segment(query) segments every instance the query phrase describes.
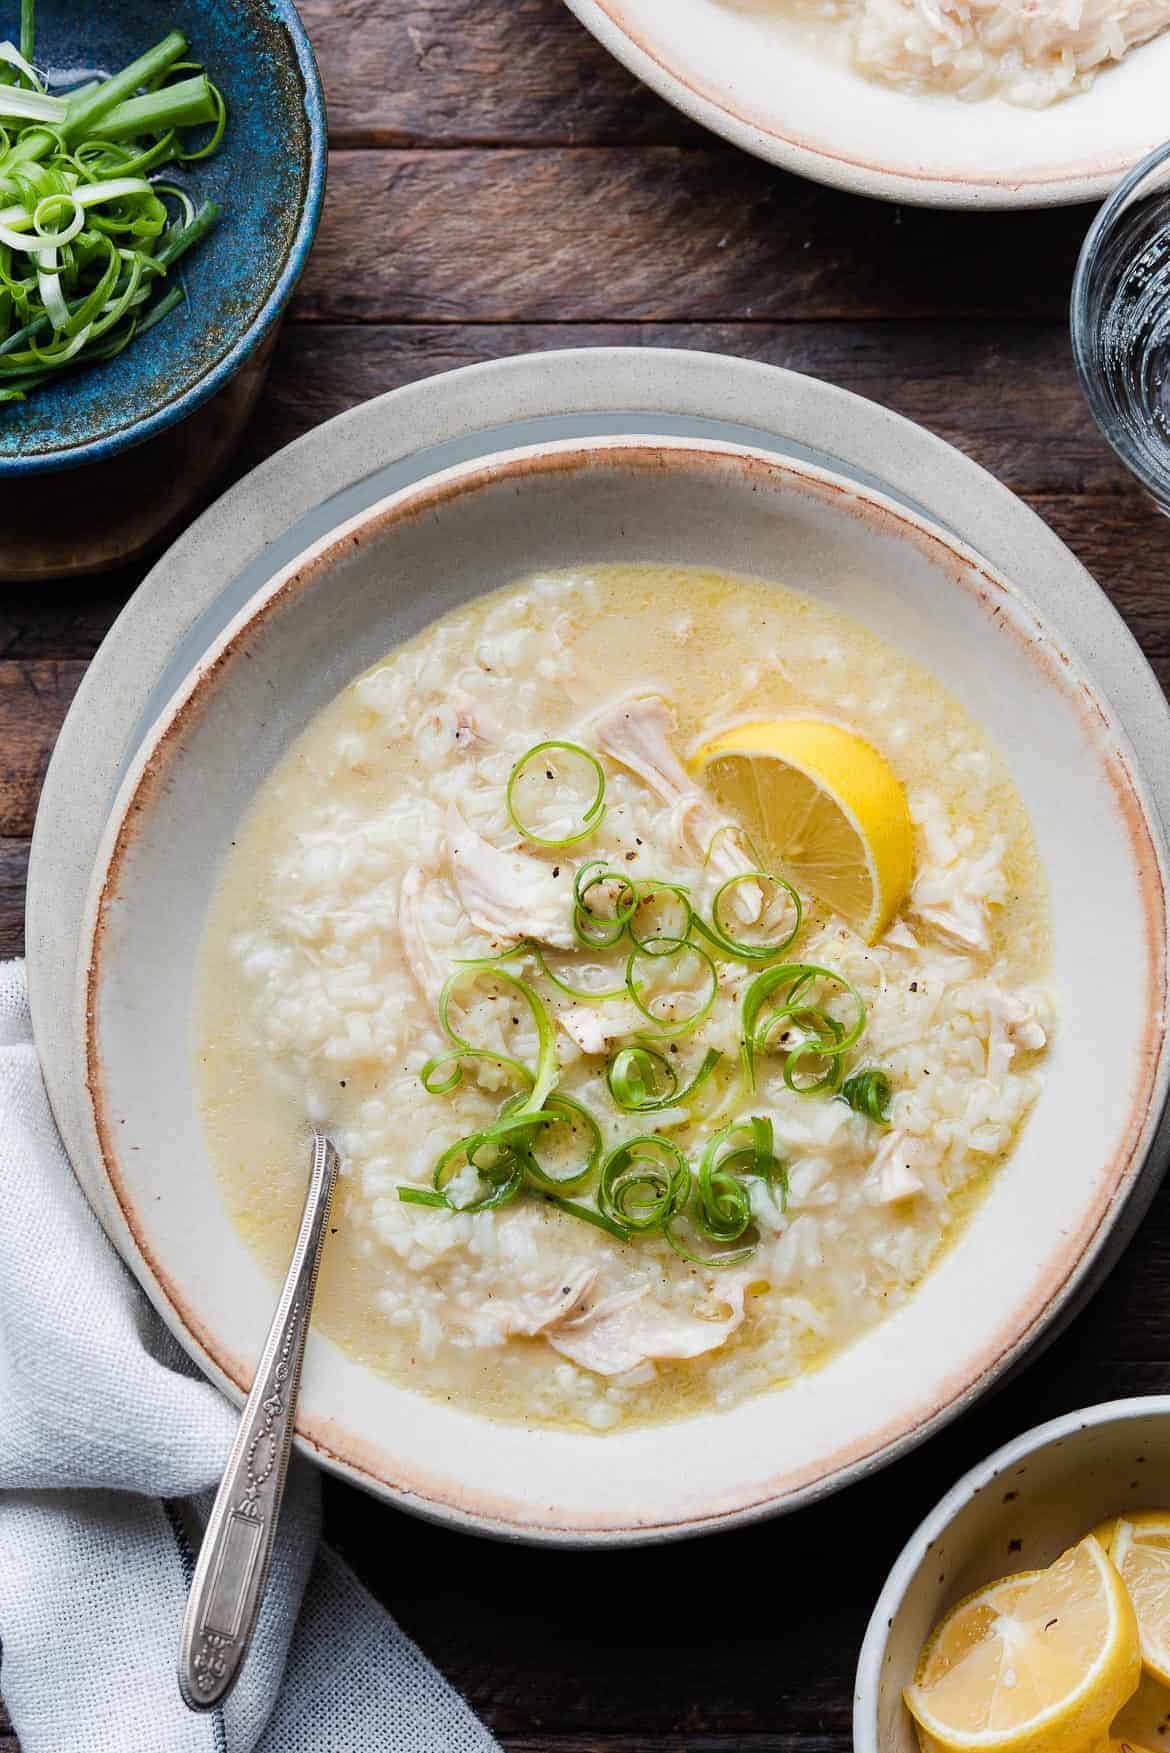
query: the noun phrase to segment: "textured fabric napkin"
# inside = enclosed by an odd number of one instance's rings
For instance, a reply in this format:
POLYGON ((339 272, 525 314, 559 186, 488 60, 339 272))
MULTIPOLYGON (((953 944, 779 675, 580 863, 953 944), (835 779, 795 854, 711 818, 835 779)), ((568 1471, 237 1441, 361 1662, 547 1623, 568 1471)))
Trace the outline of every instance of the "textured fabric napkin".
POLYGON ((22 964, 0 964, 0 1686, 26 1753, 342 1753, 499 1753, 496 1741, 343 1564, 319 1542, 319 1477, 307 1462, 293 1461, 262 1618, 239 1684, 221 1710, 200 1717, 181 1705, 175 1675, 178 1640, 195 1543, 231 1443, 236 1413, 180 1351, 108 1243, 74 1178, 51 1116, 33 1046, 22 964))

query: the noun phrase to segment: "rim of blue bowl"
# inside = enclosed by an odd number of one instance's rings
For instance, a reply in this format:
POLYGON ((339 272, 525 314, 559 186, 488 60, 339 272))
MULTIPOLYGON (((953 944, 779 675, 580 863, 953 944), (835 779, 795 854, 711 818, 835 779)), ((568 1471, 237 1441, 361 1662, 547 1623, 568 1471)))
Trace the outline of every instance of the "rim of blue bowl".
POLYGON ((315 56, 306 31, 292 0, 267 0, 292 41, 304 86, 304 103, 308 122, 309 148, 305 196, 294 236, 278 277, 261 307, 228 351, 182 394, 127 428, 67 448, 0 459, 0 476, 56 471, 103 460, 140 443, 185 418, 222 386, 257 347, 277 320, 305 265, 318 225, 324 195, 327 163, 327 133, 324 95, 315 56))

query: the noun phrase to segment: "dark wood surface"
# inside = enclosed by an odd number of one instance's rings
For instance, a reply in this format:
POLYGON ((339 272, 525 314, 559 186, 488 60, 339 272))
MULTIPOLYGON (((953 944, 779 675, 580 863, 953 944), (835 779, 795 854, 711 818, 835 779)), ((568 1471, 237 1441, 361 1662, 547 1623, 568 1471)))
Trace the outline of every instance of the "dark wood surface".
MULTIPOLYGON (((669 110, 610 61, 557 0, 308 0, 302 7, 325 73, 335 145, 321 236, 230 479, 318 422, 372 394, 471 361, 567 345, 681 346, 719 350, 816 373, 917 419, 976 458, 1031 503, 1085 562, 1128 619, 1164 685, 1170 682, 1170 531, 1098 438, 1075 387, 1063 311, 1088 210, 975 216, 896 209, 813 187, 727 149, 669 110)), ((848 1753, 853 1668, 870 1607, 899 1546, 941 1491, 988 1448, 1044 1416, 1097 1399, 1170 1388, 1170 1188, 1109 1283, 1067 1333, 1012 1386, 922 1450, 829 1504, 750 1532, 631 1554, 574 1555, 508 1548, 430 1529, 332 1483, 326 1488, 329 1536, 515 1753, 848 1753)), ((142 573, 140 566, 70 583, 0 587, 0 950, 19 953, 27 845, 47 755, 88 660, 142 573)))

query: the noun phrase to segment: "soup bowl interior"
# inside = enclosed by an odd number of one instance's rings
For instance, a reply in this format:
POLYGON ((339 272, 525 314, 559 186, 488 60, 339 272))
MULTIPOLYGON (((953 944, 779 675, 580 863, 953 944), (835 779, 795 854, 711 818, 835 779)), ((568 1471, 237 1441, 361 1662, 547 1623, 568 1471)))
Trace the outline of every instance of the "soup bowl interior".
POLYGON ((257 789, 312 717, 359 672, 449 608, 540 570, 633 560, 704 566, 778 581, 839 606, 924 663, 982 722, 1005 759, 1030 814, 1050 885, 1060 1026, 1036 1109, 1015 1152, 968 1224, 906 1306, 816 1371, 727 1412, 607 1434, 491 1422, 390 1382, 316 1332, 309 1345, 298 1428, 302 1442, 328 1464, 410 1508, 491 1531, 547 1540, 622 1541, 684 1534, 807 1501, 896 1453, 967 1402, 1033 1340, 1087 1274, 1137 1177, 1165 1093, 1163 849, 1123 736, 1067 646, 973 556, 880 497, 810 467, 723 445, 627 439, 539 447, 455 469, 381 503, 310 550, 241 613, 170 704, 130 768, 110 818, 90 897, 76 1020, 88 1061, 89 1145, 79 1170, 106 1225, 182 1342, 231 1393, 247 1388, 275 1291, 230 1224, 205 1148, 193 1082, 192 995, 205 915, 224 856, 257 789), (1107 1030, 1074 1027, 1099 1008, 1102 991, 1122 995, 1107 1030))
MULTIPOLYGON (((1166 1478, 1170 1472, 1170 1397, 1154 1396, 1090 1407, 1025 1433, 971 1470, 932 1511, 903 1550, 874 1612, 860 1656, 854 1726, 854 1753, 919 1753, 915 1730, 901 1700, 902 1689, 912 1680, 921 1646, 943 1613, 968 1594, 1010 1573, 1044 1567, 1109 1516, 1167 1508, 1166 1478)), ((1158 1727, 1157 1697, 1148 1729, 1143 1723, 1142 1744, 1153 1750, 1170 1745, 1170 1733, 1158 1727)), ((1148 1701, 1140 1695, 1135 1708, 1141 1712, 1148 1701)))

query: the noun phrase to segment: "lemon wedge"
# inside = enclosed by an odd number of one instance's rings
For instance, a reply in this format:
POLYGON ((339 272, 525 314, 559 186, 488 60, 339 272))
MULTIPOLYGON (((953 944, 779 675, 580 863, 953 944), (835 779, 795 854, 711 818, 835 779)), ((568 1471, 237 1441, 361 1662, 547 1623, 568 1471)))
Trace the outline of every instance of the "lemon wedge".
POLYGON ((925 1734, 945 1753, 1067 1753, 1105 1739, 1111 1721, 1138 1687, 1141 1662, 1136 1615, 1117 1571, 1098 1541, 1090 1535, 1044 1570, 1009 1577, 966 1598, 941 1621, 923 1651, 914 1683, 904 1691, 906 1705, 925 1734))
POLYGON ((699 751, 692 766, 716 797, 796 886, 820 899, 872 942, 883 932, 908 894, 913 868, 913 830, 903 787, 881 754, 860 737, 838 725, 820 721, 780 720, 739 725, 715 738, 699 751))
POLYGON ((1140 1634, 1143 1666, 1147 1674, 1165 1686, 1170 1686, 1170 1513, 1148 1513, 1118 1519, 1112 1544, 1113 1560, 1126 1586, 1136 1612, 1140 1634))
POLYGON ((1134 1753, 1166 1753, 1170 1748, 1170 1690, 1144 1672, 1139 1689, 1111 1725, 1110 1734, 1112 1744, 1108 1753, 1117 1753, 1117 1749, 1127 1747, 1134 1753))

